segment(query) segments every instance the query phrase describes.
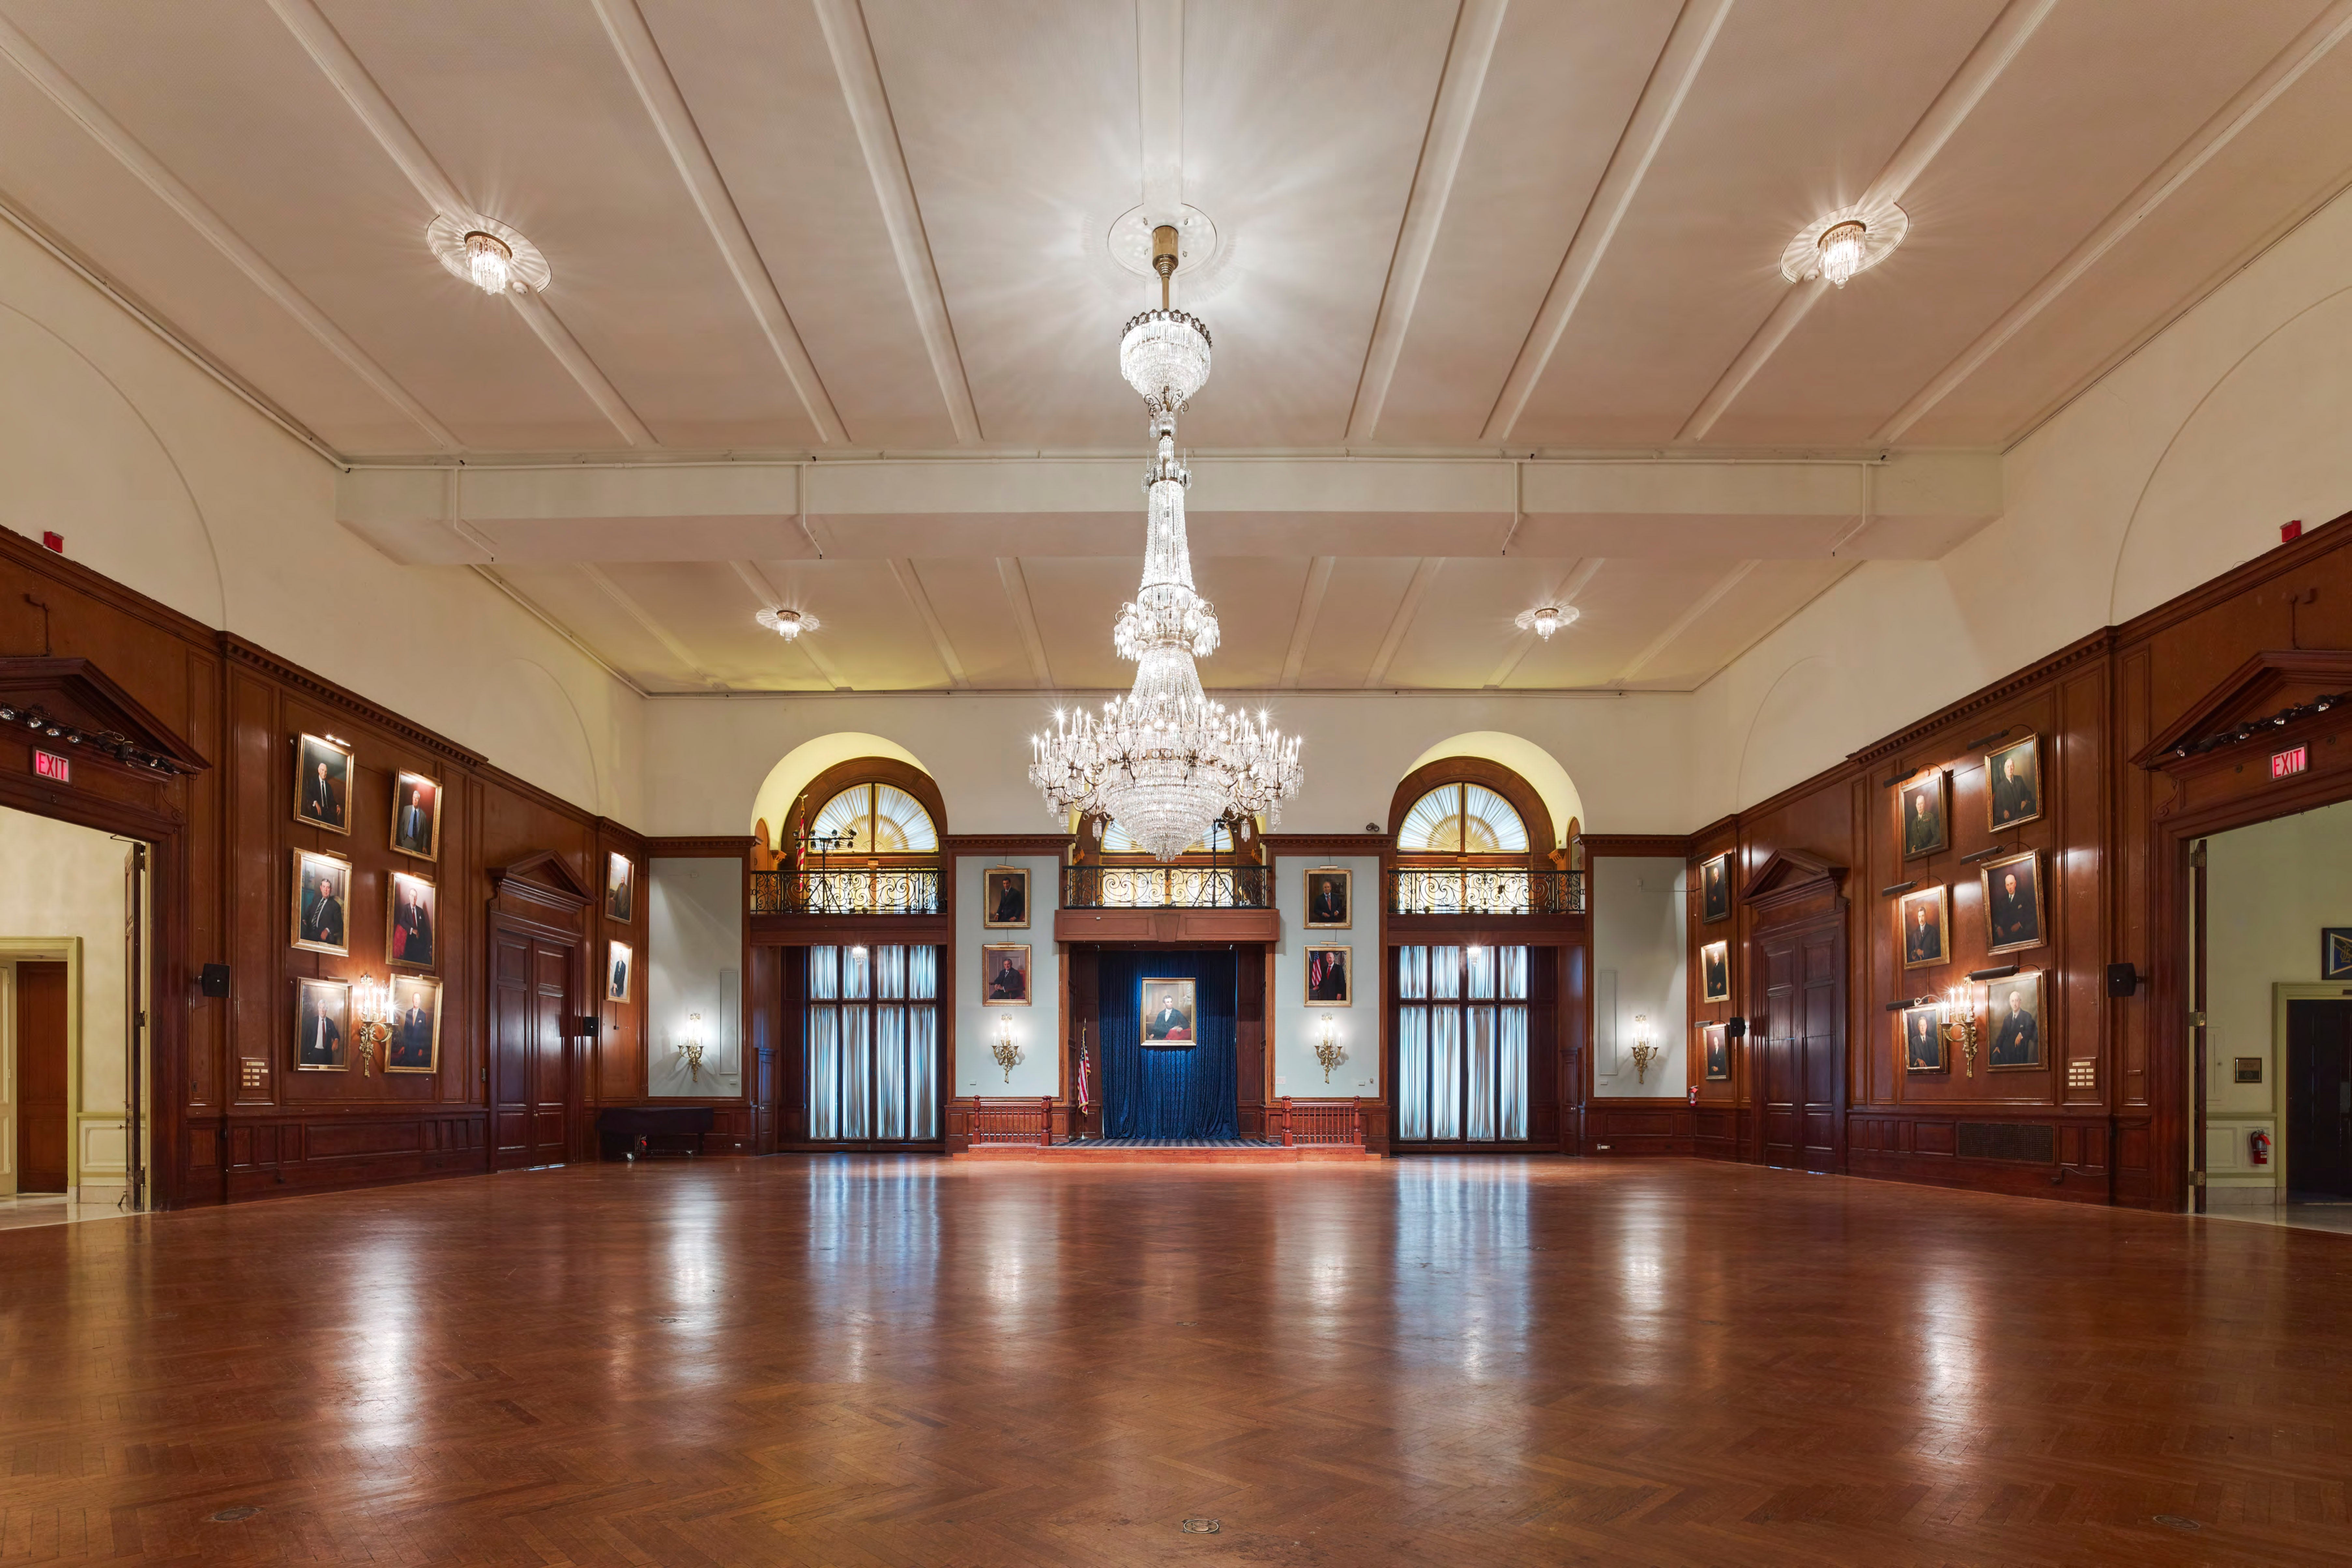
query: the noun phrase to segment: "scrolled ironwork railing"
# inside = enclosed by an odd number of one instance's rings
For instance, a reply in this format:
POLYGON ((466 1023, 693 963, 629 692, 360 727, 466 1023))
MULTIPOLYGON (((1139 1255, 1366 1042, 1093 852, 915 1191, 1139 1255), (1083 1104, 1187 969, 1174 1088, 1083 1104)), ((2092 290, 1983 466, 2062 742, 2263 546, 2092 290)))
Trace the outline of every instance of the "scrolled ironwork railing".
POLYGON ((1506 868, 1397 868, 1386 871, 1389 911, 1395 914, 1510 916, 1582 913, 1586 909, 1584 873, 1578 871, 1537 870, 1506 868))
POLYGON ((1218 866, 1171 865, 1064 867, 1062 880, 1062 905, 1066 908, 1111 909, 1136 908, 1261 909, 1270 907, 1272 891, 1266 867, 1255 865, 1218 866))
POLYGON ((937 868, 866 868, 762 871, 749 872, 749 911, 754 915, 912 915, 939 913, 942 910, 940 872, 937 868))

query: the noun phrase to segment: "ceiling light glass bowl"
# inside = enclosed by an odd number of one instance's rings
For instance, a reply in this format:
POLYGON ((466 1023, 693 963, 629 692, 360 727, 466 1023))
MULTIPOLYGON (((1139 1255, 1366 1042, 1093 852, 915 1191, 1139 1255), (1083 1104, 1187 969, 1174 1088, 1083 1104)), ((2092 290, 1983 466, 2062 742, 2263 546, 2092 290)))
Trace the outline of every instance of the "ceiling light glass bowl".
POLYGON ((788 642, 795 640, 802 633, 817 630, 821 623, 812 615, 786 608, 771 608, 759 611, 754 618, 758 624, 774 632, 788 642))
POLYGON ((1206 324, 1182 310, 1160 309, 1144 311, 1128 321, 1121 340, 1119 361, 1122 376, 1145 401, 1150 413, 1158 416, 1181 412, 1209 378, 1212 342, 1206 324))
POLYGON ((1546 642, 1558 631, 1576 622, 1580 616, 1580 612, 1574 607, 1546 605, 1522 613, 1515 618, 1515 624, 1521 631, 1532 631, 1546 642))
POLYGON ((544 256, 529 239, 509 226, 481 215, 437 215, 425 231, 427 245, 446 270, 464 281, 493 295, 545 291, 551 280, 551 271, 544 256))
POLYGON ((1790 283, 1822 278, 1841 289, 1854 277, 1885 260, 1907 236, 1908 217, 1901 207, 1888 201, 1852 205, 1823 216, 1799 232, 1784 250, 1780 268, 1790 283))
POLYGON ((471 281, 485 292, 495 295, 506 293, 513 284, 512 252, 504 241, 488 232, 477 230, 467 234, 466 244, 471 281))

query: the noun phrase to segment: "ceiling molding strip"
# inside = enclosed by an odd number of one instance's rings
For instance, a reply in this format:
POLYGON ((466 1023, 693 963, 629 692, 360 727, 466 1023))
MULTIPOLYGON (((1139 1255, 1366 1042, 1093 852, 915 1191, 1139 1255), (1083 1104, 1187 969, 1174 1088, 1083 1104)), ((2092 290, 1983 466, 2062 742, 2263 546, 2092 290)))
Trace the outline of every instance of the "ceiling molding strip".
POLYGON ((1182 208, 1182 70, 1184 31, 1184 0, 1137 0, 1139 139, 1143 163, 1142 205, 1147 216, 1174 220, 1182 208))
MULTIPOLYGON (((754 562, 730 559, 727 564, 748 589, 761 609, 773 610, 786 607, 786 601, 754 562)), ((786 644, 808 661, 819 678, 836 691, 848 689, 831 661, 815 646, 814 634, 803 634, 786 644)))
MULTIPOLYGON (((1538 604, 1568 605, 1585 589, 1606 563, 1605 557, 1593 557, 1580 563, 1562 578, 1538 604)), ((1532 631, 1516 632, 1514 647, 1484 685, 1489 689, 1501 688, 1540 640, 1532 631)))
POLYGON ((1879 444, 1896 440, 1959 386, 2246 129, 2352 32, 2352 0, 2336 0, 2120 204, 2079 245, 1883 425, 1872 439, 1879 444))
POLYGON ((1507 441, 1548 365, 1701 69, 1732 5, 1734 0, 1685 0, 1499 395, 1482 433, 1482 442, 1507 441))
POLYGON ((298 289, 110 115, 12 23, 0 16, 0 47, 19 71, 135 177, 374 391, 412 421, 438 447, 455 450, 463 443, 298 289))
MULTIPOLYGON (((2058 0, 2011 0, 1864 193, 1861 205, 1872 206, 1898 202, 1984 98, 2055 5, 2058 0)), ((1817 277, 1790 286, 1685 422, 1675 439, 1685 444, 1701 441, 1832 286, 1817 277)))
POLYGON ((1365 689, 1380 687, 1412 624, 1427 591, 1444 564, 1444 557, 1430 557, 1420 560, 1363 683, 1365 689))
POLYGON ((1350 442, 1372 440, 1392 380, 1449 199, 1507 5, 1507 0, 1463 0, 1433 107, 1349 422, 1347 437, 1350 442))
POLYGON ((1039 687, 1049 689, 1055 685, 1020 560, 1013 557, 1001 557, 995 562, 1039 687))
POLYGON ((1751 574, 1760 563, 1752 560, 1739 563, 1693 603, 1646 647, 1624 667, 1612 684, 1630 682, 1751 574))
POLYGON ((642 698, 653 695, 551 614, 514 586, 488 563, 472 563, 466 567, 636 696, 642 698))
POLYGON ((698 679, 709 688, 722 685, 702 668, 697 657, 596 564, 590 563, 579 563, 576 569, 653 637, 698 679))
MULTIPOLYGON (((460 193, 371 74, 311 0, 268 0, 271 8, 435 213, 468 220, 484 215, 460 193)), ((537 292, 527 290, 507 296, 525 321, 617 431, 633 446, 657 446, 655 437, 537 292)))
POLYGON ((814 0, 918 324, 959 444, 971 445, 982 441, 981 426, 923 222, 859 0, 814 0))
POLYGON ((967 673, 931 604, 911 559, 889 559, 887 563, 891 574, 926 627, 953 688, 961 689, 970 685, 967 673))
POLYGON ((1280 679, 1282 688, 1297 689, 1317 622, 1334 570, 1335 557, 1326 555, 1313 557, 1295 620, 1294 629, 1280 679))
POLYGON ((846 439, 842 422, 657 43, 635 0, 591 0, 611 40, 740 292, 789 379, 822 443, 834 444, 846 439))

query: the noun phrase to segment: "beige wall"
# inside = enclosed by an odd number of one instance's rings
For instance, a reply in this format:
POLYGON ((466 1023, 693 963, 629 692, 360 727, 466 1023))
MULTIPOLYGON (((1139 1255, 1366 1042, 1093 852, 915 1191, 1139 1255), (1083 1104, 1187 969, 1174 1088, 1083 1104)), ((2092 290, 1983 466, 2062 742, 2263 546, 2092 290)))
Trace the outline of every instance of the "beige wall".
POLYGON ((1686 866, 1681 858, 1600 857, 1590 865, 1594 1016, 1593 1091, 1598 1097, 1680 1097, 1686 1091, 1686 866), (1651 1042, 1664 1050, 1643 1073, 1633 1060, 1636 1014, 1646 1018, 1651 1042))
POLYGON ((2006 455, 2004 516, 1937 563, 1867 562, 1700 689, 1693 722, 1693 824, 1754 803, 1839 761, 1848 752, 2076 638, 2143 612, 2279 543, 2278 525, 2294 518, 2315 525, 2352 509, 2352 444, 2344 432, 2352 400, 2352 195, 2337 200, 2226 284, 2006 455))
POLYGON ((63 532, 68 556, 213 626, 231 630, 483 752, 498 764, 582 806, 632 821, 643 815, 636 764, 643 701, 484 580, 465 570, 401 568, 334 522, 333 467, 226 390, 126 312, 15 230, 0 229, 0 522, 26 537, 63 532))

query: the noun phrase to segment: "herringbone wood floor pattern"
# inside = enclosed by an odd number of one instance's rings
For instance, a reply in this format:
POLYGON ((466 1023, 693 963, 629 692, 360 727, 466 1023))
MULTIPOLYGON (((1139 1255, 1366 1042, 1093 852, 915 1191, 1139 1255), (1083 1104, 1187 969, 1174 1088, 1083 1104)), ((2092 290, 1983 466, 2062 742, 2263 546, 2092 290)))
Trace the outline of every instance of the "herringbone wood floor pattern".
POLYGON ((1251 1168, 979 1166, 929 1159, 779 1159, 692 1165, 594 1166, 0 1234, 0 1562, 889 1565, 1315 1564, 2342 1563, 2352 1551, 2352 1238, 1720 1166, 1533 1160, 1251 1168), (1181 1534, 1186 1516, 1221 1520, 1220 1534, 1181 1534))

